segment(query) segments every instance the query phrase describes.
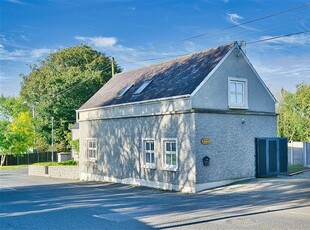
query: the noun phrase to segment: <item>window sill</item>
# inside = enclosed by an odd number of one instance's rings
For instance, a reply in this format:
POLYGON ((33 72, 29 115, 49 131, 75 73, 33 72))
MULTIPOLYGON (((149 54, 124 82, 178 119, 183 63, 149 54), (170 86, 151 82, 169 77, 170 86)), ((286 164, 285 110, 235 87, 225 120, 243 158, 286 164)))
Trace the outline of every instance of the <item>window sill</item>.
POLYGON ((97 163, 97 159, 87 159, 87 162, 96 163, 97 163))
POLYGON ((179 170, 178 169, 177 167, 163 167, 163 170, 166 171, 171 171, 175 172, 179 170))
POLYGON ((144 166, 143 164, 143 168, 150 169, 156 169, 156 165, 154 164, 145 164, 144 166))
POLYGON ((233 105, 229 105, 229 109, 240 109, 247 110, 250 108, 247 106, 241 106, 233 105))

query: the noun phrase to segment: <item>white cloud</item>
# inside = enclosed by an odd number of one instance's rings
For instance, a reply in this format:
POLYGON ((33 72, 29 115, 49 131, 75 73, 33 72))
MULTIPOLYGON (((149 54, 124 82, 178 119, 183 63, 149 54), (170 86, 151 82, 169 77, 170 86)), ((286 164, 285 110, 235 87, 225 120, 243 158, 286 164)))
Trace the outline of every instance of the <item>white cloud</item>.
POLYGON ((243 17, 239 15, 234 13, 232 14, 227 13, 228 20, 232 23, 235 24, 239 24, 239 20, 243 19, 243 17))
POLYGON ((242 16, 235 13, 227 13, 227 20, 231 23, 235 25, 237 25, 242 28, 254 31, 260 31, 254 28, 242 25, 241 25, 242 23, 240 21, 245 18, 243 17, 242 16))
POLYGON ((7 80, 8 78, 9 77, 5 76, 4 72, 1 72, 0 70, 0 80, 1 82, 7 80))
POLYGON ((54 51, 55 50, 47 49, 49 48, 31 49, 21 49, 7 50, 1 43, 0 46, 0 60, 3 61, 12 61, 30 63, 36 61, 41 58, 54 51))
POLYGON ((310 59, 309 55, 287 56, 280 57, 276 58, 270 54, 268 58, 267 57, 261 58, 263 59, 257 57, 251 60, 253 65, 268 87, 270 88, 274 95, 277 95, 279 91, 283 88, 292 92, 296 91, 296 85, 303 82, 310 83, 310 59))
POLYGON ((25 41, 29 42, 30 40, 28 37, 24 35, 20 35, 21 38, 25 41))
POLYGON ((16 4, 26 5, 28 4, 19 0, 7 0, 8 2, 16 4))
MULTIPOLYGON (((306 34, 303 34, 299 35, 295 35, 284 37, 279 38, 271 40, 265 41, 266 43, 275 44, 283 44, 300 45, 305 45, 310 44, 310 35, 306 34)), ((262 36, 260 39, 260 40, 269 39, 273 37, 274 36, 262 36)))
POLYGON ((86 42, 96 47, 101 48, 113 47, 117 42, 117 39, 114 37, 90 37, 76 36, 75 39, 81 41, 86 42))
POLYGON ((81 41, 85 42, 90 45, 102 52, 109 53, 113 55, 117 54, 126 53, 130 52, 132 54, 139 51, 134 50, 136 49, 131 48, 118 44, 118 39, 114 37, 91 37, 75 36, 75 39, 81 41))
POLYGON ((34 49, 30 51, 31 57, 34 58, 40 58, 54 51, 51 49, 45 48, 41 48, 39 49, 34 49))
POLYGON ((185 43, 184 41, 184 47, 187 52, 192 53, 196 51, 197 49, 196 44, 194 42, 190 41, 186 41, 185 43))

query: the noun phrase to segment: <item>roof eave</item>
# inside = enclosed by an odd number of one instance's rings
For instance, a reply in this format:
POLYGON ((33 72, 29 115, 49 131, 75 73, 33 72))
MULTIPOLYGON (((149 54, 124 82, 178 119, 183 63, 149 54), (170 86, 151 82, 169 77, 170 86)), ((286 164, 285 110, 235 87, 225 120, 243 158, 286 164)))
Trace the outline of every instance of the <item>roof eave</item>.
POLYGON ((147 104, 152 103, 163 101, 179 99, 191 98, 191 95, 189 94, 185 94, 187 95, 183 95, 168 97, 160 98, 156 99, 152 99, 148 100, 140 101, 125 103, 120 104, 103 106, 91 108, 81 109, 76 110, 76 112, 84 112, 97 110, 104 109, 121 107, 128 106, 143 104, 147 104))

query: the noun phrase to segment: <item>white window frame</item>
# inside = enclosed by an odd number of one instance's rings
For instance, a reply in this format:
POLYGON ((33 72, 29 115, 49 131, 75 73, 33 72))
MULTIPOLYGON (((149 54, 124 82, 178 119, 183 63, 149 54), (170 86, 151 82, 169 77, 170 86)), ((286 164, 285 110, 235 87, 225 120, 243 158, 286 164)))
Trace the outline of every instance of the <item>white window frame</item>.
POLYGON ((153 138, 142 138, 142 151, 143 163, 143 167, 146 168, 152 169, 156 169, 156 156, 155 139, 153 138), (149 150, 150 154, 150 160, 151 158, 151 154, 154 154, 154 162, 147 162, 146 159, 146 143, 148 142, 153 142, 154 146, 154 150, 149 150))
POLYGON ((134 95, 142 93, 145 88, 153 81, 151 80, 146 80, 148 81, 144 81, 137 90, 133 93, 134 95))
POLYGON ((98 150, 98 143, 97 138, 87 138, 86 141, 86 146, 87 144, 86 149, 87 159, 90 161, 95 161, 97 160, 98 150), (95 143, 95 147, 91 147, 90 149, 89 145, 89 142, 91 142, 95 143), (94 155, 96 156, 92 157, 92 155, 90 158, 90 151, 94 151, 94 155))
POLYGON ((177 138, 162 138, 162 144, 163 162, 163 170, 172 171, 177 171, 178 169, 178 160, 179 156, 178 151, 178 143, 177 138), (169 152, 169 154, 174 154, 174 152, 175 152, 176 158, 176 165, 167 165, 166 162, 166 153, 169 152), (176 150, 174 151, 167 151, 166 148, 166 143, 168 142, 175 142, 176 148, 176 150))
MULTIPOLYGON (((228 80, 228 102, 229 108, 234 109, 248 109, 248 83, 247 79, 243 78, 237 78, 229 77, 228 80), (243 100, 243 103, 239 103, 237 102, 235 103, 231 102, 231 94, 232 90, 231 87, 231 83, 242 84, 243 86, 243 92, 242 96, 243 100)), ((236 95, 238 95, 238 92, 235 92, 236 95)))
POLYGON ((120 98, 126 94, 133 85, 133 84, 129 85, 126 86, 122 89, 117 97, 118 98, 120 98))

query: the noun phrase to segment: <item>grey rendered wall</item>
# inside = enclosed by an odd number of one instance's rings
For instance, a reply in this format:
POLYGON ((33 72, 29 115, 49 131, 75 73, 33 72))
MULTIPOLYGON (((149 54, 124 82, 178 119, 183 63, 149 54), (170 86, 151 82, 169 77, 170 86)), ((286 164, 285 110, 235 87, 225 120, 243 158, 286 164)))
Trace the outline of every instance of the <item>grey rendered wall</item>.
POLYGON ((272 98, 264 87, 243 56, 240 54, 238 49, 235 49, 209 79, 200 89, 193 97, 192 104, 193 108, 216 109, 221 110, 228 110, 228 77, 239 78, 244 78, 248 80, 248 103, 250 111, 269 112, 275 112, 275 103, 272 98))
POLYGON ((197 184, 218 181, 239 179, 242 178, 255 177, 255 152, 254 137, 276 137, 276 116, 243 115, 223 114, 216 114, 198 113, 195 115, 196 125, 196 160, 197 184), (210 165, 206 167, 202 165, 202 158, 205 156, 210 157, 210 165), (201 138, 210 138, 211 144, 207 145, 203 145, 199 142, 201 138), (243 120, 245 124, 241 124, 243 120))
POLYGON ((89 121, 80 121, 80 173, 89 173, 105 177, 114 177, 120 179, 141 179, 155 182, 170 183, 174 185, 179 185, 180 190, 184 187, 193 187, 195 178, 195 160, 192 146, 194 141, 194 114, 186 113, 188 114, 181 114, 132 118, 112 119, 89 121), (177 146, 179 154, 179 166, 177 172, 165 171, 162 168, 162 146, 161 144, 162 138, 177 138, 178 142, 177 146), (147 169, 142 167, 142 138, 155 138, 155 148, 157 168, 155 170, 147 169), (86 160, 86 138, 98 138, 98 152, 99 156, 97 162, 91 162, 86 160))

